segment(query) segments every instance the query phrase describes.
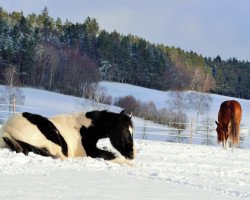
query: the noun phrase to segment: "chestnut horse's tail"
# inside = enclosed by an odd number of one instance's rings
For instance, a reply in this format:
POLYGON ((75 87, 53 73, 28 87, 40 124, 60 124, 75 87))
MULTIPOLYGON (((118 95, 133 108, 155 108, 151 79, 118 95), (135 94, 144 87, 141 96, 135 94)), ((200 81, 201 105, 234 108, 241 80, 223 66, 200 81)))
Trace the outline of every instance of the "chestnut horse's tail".
POLYGON ((240 120, 238 119, 239 115, 238 117, 237 112, 235 109, 232 113, 231 118, 231 127, 232 139, 232 143, 234 144, 238 144, 240 139, 240 120))

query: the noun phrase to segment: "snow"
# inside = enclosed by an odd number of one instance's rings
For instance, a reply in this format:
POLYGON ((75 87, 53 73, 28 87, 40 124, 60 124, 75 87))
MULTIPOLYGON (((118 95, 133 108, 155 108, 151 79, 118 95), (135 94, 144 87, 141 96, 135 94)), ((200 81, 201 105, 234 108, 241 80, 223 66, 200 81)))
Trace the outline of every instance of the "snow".
MULTIPOLYGON (((104 82, 106 81, 100 83, 100 85, 106 88, 107 94, 111 95, 114 98, 122 97, 130 95, 134 96, 137 99, 144 102, 148 102, 153 101, 155 104, 157 108, 169 107, 168 106, 167 101, 169 101, 170 97, 170 92, 168 91, 162 91, 150 89, 132 85, 127 84, 110 82, 104 82)), ((239 101, 242 107, 243 112, 242 117, 242 122, 245 126, 250 127, 250 101, 242 99, 225 96, 218 95, 214 94, 210 94, 212 98, 211 108, 207 111, 205 116, 203 116, 204 118, 208 116, 213 119, 217 121, 217 117, 220 106, 223 101, 230 100, 234 100, 232 99, 239 101)), ((188 116, 189 118, 193 117, 191 114, 192 112, 189 111, 188 116)))
POLYGON ((131 95, 135 97, 135 98, 144 102, 148 102, 153 101, 158 108, 161 108, 166 107, 166 102, 168 98, 168 92, 164 92, 162 91, 145 88, 128 84, 120 83, 108 82, 104 81, 99 84, 105 88, 106 88, 107 94, 111 95, 114 98, 116 98, 131 95))
MULTIPOLYGON (((216 138, 215 125, 214 121, 218 120, 217 119, 218 113, 221 103, 227 100, 236 100, 240 102, 242 109, 241 132, 241 136, 244 136, 245 141, 241 143, 241 147, 250 149, 250 101, 248 100, 218 95, 214 94, 210 94, 212 101, 210 108, 205 114, 200 116, 198 122, 195 121, 196 117, 196 112, 188 110, 187 113, 189 124, 191 121, 195 124, 201 124, 202 121, 206 121, 208 117, 212 123, 214 123, 213 131, 214 141, 213 139, 214 145, 217 145, 216 138)), ((160 91, 141 87, 127 84, 110 82, 101 82, 101 86, 105 88, 108 95, 110 95, 114 98, 123 97, 128 95, 132 95, 137 99, 143 102, 153 101, 158 109, 164 107, 168 108, 167 102, 170 100, 171 96, 169 91, 160 91)), ((193 136, 193 143, 200 144, 204 141, 200 138, 204 138, 207 134, 204 132, 199 132, 193 136)), ((158 135, 149 135, 147 139, 154 140, 163 140, 165 141, 171 138, 158 135)), ((145 121, 136 121, 135 123, 141 126, 145 124, 145 121)), ((159 129, 150 129, 154 132, 159 131, 159 129)), ((184 136, 189 137, 189 133, 186 132, 184 136)), ((147 126, 152 126, 147 121, 146 123, 147 126)), ((137 128, 137 132, 143 130, 142 128, 140 129, 137 128)), ((148 128, 147 131, 151 131, 148 128)), ((136 138, 141 138, 140 136, 136 138)), ((185 140, 188 142, 188 139, 185 140)))
MULTIPOLYGON (((127 165, 121 165, 100 159, 93 159, 88 157, 71 159, 62 161, 62 160, 44 157, 31 153, 27 157, 19 153, 12 152, 7 149, 0 149, 0 199, 119 199, 205 199, 229 199, 250 199, 250 150, 239 148, 224 150, 219 146, 207 146, 187 144, 172 143, 160 141, 146 141, 138 138, 134 140, 137 153, 132 167, 127 165)), ((25 105, 30 107, 22 108, 23 110, 42 114, 48 116, 61 113, 73 112, 77 109, 76 104, 77 98, 45 91, 26 88, 22 88, 26 97, 25 101, 25 105)), ((125 96, 122 84, 108 83, 112 86, 106 90, 114 96, 125 96), (118 95, 112 90, 117 86, 122 92, 118 95)), ((153 95, 155 92, 163 96, 162 92, 151 90, 152 94, 148 93, 146 89, 143 93, 135 92, 134 94, 142 94, 137 98, 153 97, 158 100, 159 106, 164 105, 165 97, 161 99, 153 95)), ((229 98, 217 95, 213 95, 213 105, 211 109, 211 115, 217 116, 218 106, 222 100, 229 98)), ((245 122, 247 122, 250 101, 240 99, 243 109, 243 114, 245 122)), ((108 139, 99 141, 98 146, 112 148, 108 139)), ((134 117, 135 124, 144 124, 143 120, 134 117)), ((126 91, 132 92, 134 86, 125 85, 126 91)), ((138 87, 137 90, 143 89, 138 87)))
MULTIPOLYGON (((0 173, 1 177, 0 188, 0 199, 118 199, 216 199, 250 199, 250 154, 249 150, 237 149, 233 152, 230 150, 226 151, 216 147, 149 141, 136 140, 137 157, 133 167, 115 164, 101 159, 83 158, 77 158, 64 161, 39 156, 32 153, 27 156, 11 152, 7 149, 0 150, 0 173)), ((104 145, 109 145, 109 141, 105 140, 99 142, 104 145)))

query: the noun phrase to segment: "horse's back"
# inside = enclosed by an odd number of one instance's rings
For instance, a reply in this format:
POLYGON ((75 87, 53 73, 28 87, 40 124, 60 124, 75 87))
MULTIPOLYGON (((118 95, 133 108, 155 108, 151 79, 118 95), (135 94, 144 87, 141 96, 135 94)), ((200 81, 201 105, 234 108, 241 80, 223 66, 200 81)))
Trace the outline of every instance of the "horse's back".
POLYGON ((63 115, 59 115, 49 118, 49 119, 55 126, 58 130, 61 136, 63 137, 67 144, 69 157, 73 157, 86 156, 86 153, 82 145, 81 140, 80 129, 83 125, 87 127, 89 127, 91 123, 91 120, 86 118, 84 113, 74 113, 72 114, 63 115))
POLYGON ((220 122, 225 121, 229 121, 232 115, 235 115, 237 119, 237 121, 241 122, 242 113, 242 109, 240 103, 234 100, 227 100, 229 101, 225 101, 221 104, 220 109, 218 116, 218 119, 220 122))
POLYGON ((224 124, 229 124, 230 120, 231 113, 230 111, 230 107, 231 101, 225 101, 221 104, 220 109, 218 115, 218 119, 219 123, 224 124))
POLYGON ((240 103, 236 101, 232 101, 232 105, 234 109, 234 113, 238 124, 239 123, 240 124, 242 116, 242 109, 240 103))

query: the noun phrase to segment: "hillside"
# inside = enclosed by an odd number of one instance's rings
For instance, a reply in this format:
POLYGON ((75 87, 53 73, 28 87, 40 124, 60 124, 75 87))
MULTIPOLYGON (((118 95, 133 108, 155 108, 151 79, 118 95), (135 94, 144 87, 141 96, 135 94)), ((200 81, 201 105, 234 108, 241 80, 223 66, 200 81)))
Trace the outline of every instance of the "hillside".
MULTIPOLYGON (((72 96, 31 88, 21 88, 25 97, 24 105, 20 107, 17 107, 19 112, 26 111, 43 115, 48 117, 54 115, 64 113, 77 112, 82 110, 87 111, 95 109, 107 109, 114 112, 118 112, 122 109, 114 106, 103 105, 97 104, 87 100, 72 96)), ((217 120, 218 111, 221 103, 226 100, 233 99, 240 101, 243 111, 241 127, 242 127, 241 133, 245 141, 245 148, 250 148, 250 101, 248 100, 234 98, 212 94, 212 100, 210 108, 205 114, 200 116, 198 123, 193 119, 197 119, 194 111, 186 110, 189 124, 193 120, 193 123, 199 124, 203 121, 209 118, 212 123, 211 137, 214 137, 214 145, 217 145, 216 140, 215 125, 214 121, 217 120)), ((105 87, 107 94, 112 96, 113 98, 122 97, 128 95, 132 95, 143 102, 153 101, 158 109, 159 108, 168 107, 169 105, 166 101, 171 99, 170 92, 165 92, 132 85, 112 82, 101 82, 99 85, 105 87)), ((143 139, 143 131, 154 133, 159 133, 159 131, 163 133, 163 135, 152 134, 147 137, 151 140, 156 140, 165 141, 170 138, 166 137, 170 132, 166 131, 169 127, 156 124, 133 116, 135 127, 135 139, 143 139)), ((205 137, 206 133, 200 132, 196 133, 195 137, 205 137)), ((201 144, 201 140, 197 138, 192 141, 196 144, 201 144)), ((183 133, 189 135, 189 129, 187 126, 187 132, 183 133)), ((0 116, 4 116, 2 112, 0 112, 0 116)), ((4 89, 2 85, 0 89, 4 89)))
MULTIPOLYGON (((109 94, 114 98, 130 95, 134 96, 135 98, 146 102, 153 101, 157 107, 158 108, 168 107, 169 106, 167 101, 171 98, 169 90, 168 92, 167 92, 145 88, 128 84, 117 83, 111 82, 101 82, 100 85, 105 87, 108 95, 109 94)), ((245 127, 250 127, 250 101, 248 100, 226 96, 211 94, 212 101, 211 104, 210 108, 206 113, 206 115, 202 116, 200 120, 201 122, 203 118, 210 117, 213 121, 217 120, 218 114, 219 109, 222 102, 230 99, 234 99, 240 102, 243 110, 242 123, 245 127)), ((189 122, 193 116, 194 119, 195 117, 195 113, 193 112, 188 111, 188 116, 189 122)), ((183 93, 187 93, 189 92, 185 92, 183 93)))
MULTIPOLYGON (((135 139, 135 144, 137 155, 133 167, 119 165, 105 161, 101 159, 83 158, 70 159, 66 161, 42 157, 31 153, 27 156, 11 152, 7 149, 0 149, 0 174, 1 178, 0 185, 0 199, 6 199, 110 199, 184 199, 202 199, 207 200, 212 198, 217 200, 232 199, 250 199, 249 189, 250 177, 250 153, 248 149, 223 150, 221 146, 217 147, 143 140, 139 139, 135 139)), ((46 91, 28 88, 23 88, 25 99, 24 107, 19 108, 23 111, 35 112, 47 116, 63 113, 79 111, 79 107, 75 107, 78 98, 74 97, 46 91)), ((158 99, 162 96, 162 101, 156 101, 157 106, 163 106, 167 93, 125 84, 103 82, 102 84, 106 86, 108 92, 114 96, 118 96, 128 94, 132 94, 139 98, 151 100, 149 98, 158 99)), ((213 95, 214 103, 210 112, 215 116, 219 103, 228 97, 213 95)), ((99 147, 107 147, 112 149, 109 140, 101 140, 98 144, 99 147)), ((249 101, 238 99, 245 110, 249 109, 249 101)), ((93 105, 89 100, 85 104, 85 109, 93 109, 93 105)), ((134 123, 138 125, 145 123, 141 119, 133 118, 134 123)), ((248 117, 249 111, 244 112, 244 120, 248 117)), ((111 107, 107 108, 116 112, 119 108, 111 107)))
POLYGON ((24 16, 22 12, 15 12, 9 13, 0 7, 0 84, 10 84, 6 79, 7 72, 11 69, 15 69, 15 77, 22 85, 46 89, 72 95, 81 96, 83 88, 88 86, 91 83, 99 82, 100 80, 126 83, 164 91, 169 90, 193 90, 214 93, 243 98, 250 98, 250 94, 249 87, 250 81, 247 75, 250 71, 249 62, 244 61, 240 61, 235 58, 231 58, 227 60, 222 60, 219 55, 215 58, 208 58, 192 51, 188 52, 176 47, 170 47, 159 44, 153 44, 138 36, 130 35, 123 35, 115 31, 110 33, 100 28, 96 19, 89 17, 82 23, 62 22, 59 18, 55 20, 50 16, 47 8, 44 8, 40 15, 32 14, 24 16))

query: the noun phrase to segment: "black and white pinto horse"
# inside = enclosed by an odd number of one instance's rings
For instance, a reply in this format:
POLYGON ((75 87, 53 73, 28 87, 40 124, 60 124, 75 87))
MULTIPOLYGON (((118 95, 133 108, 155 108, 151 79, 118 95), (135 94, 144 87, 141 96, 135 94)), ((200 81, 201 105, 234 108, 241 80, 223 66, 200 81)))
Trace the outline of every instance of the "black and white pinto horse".
POLYGON ((6 147, 14 151, 23 153, 26 155, 31 152, 45 156, 50 156, 54 158, 66 159, 68 158, 89 156, 95 158, 101 158, 119 163, 125 163, 129 164, 129 160, 135 159, 135 151, 133 139, 133 125, 131 117, 123 112, 119 113, 115 113, 106 111, 92 111, 85 113, 77 113, 66 115, 58 115, 50 118, 46 118, 42 116, 25 112, 21 114, 15 114, 4 124, 0 130, 0 148, 6 147), (97 147, 97 141, 102 138, 109 138, 112 145, 115 149, 119 151, 122 156, 120 158, 114 153, 110 151, 101 149, 97 147))

